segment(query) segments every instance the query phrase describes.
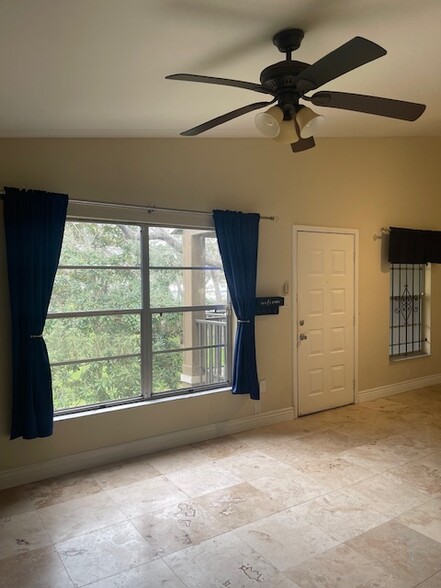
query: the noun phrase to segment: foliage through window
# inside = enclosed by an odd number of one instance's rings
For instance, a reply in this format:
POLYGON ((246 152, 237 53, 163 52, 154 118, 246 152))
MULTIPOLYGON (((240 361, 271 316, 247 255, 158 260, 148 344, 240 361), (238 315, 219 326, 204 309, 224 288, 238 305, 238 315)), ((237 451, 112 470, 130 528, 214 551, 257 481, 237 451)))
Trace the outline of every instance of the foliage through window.
POLYGON ((226 283, 214 230, 73 220, 67 220, 62 251, 44 334, 51 363, 55 411, 62 411, 115 404, 225 386, 229 384, 231 348, 230 317, 226 283))
POLYGON ((423 264, 391 264, 390 279, 390 357, 404 357, 428 353, 428 314, 427 283, 431 270, 423 264))

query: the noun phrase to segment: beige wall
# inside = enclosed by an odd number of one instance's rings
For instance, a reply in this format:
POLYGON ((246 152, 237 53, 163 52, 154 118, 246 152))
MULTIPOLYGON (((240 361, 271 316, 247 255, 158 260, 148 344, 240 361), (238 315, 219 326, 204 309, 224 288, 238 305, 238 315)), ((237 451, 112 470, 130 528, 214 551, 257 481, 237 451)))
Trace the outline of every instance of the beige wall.
MULTIPOLYGON (((210 210, 215 207, 237 209, 279 216, 279 223, 261 221, 258 278, 258 295, 281 295, 284 282, 291 281, 291 233, 294 224, 354 228, 360 231, 359 296, 359 389, 363 390, 400 382, 407 378, 413 379, 441 372, 441 272, 438 266, 433 267, 432 357, 390 364, 388 357, 388 274, 381 268, 381 240, 373 240, 381 227, 390 225, 436 229, 441 229, 440 169, 441 138, 404 138, 400 139, 319 139, 317 149, 294 156, 288 147, 263 140, 160 139, 156 140, 0 140, 0 185, 35 188, 68 193, 72 198, 210 210)), ((0 336, 2 342, 0 360, 0 470, 123 442, 254 414, 253 404, 246 396, 234 397, 227 393, 170 401, 158 404, 57 422, 52 438, 30 441, 8 440, 11 383, 10 368, 9 317, 3 226, 1 221, 0 233, 0 336)), ((291 345, 291 301, 279 316, 257 317, 258 376, 267 380, 267 391, 261 401, 261 412, 292 406, 291 345)))

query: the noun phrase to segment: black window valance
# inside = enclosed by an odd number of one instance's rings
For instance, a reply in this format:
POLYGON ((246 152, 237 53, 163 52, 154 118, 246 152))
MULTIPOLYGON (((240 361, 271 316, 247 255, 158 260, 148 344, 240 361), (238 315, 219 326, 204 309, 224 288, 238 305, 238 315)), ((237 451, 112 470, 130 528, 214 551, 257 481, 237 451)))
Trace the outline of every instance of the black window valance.
POLYGON ((441 231, 418 230, 412 229, 391 227, 389 239, 389 263, 406 263, 410 264, 433 263, 441 263, 441 231))

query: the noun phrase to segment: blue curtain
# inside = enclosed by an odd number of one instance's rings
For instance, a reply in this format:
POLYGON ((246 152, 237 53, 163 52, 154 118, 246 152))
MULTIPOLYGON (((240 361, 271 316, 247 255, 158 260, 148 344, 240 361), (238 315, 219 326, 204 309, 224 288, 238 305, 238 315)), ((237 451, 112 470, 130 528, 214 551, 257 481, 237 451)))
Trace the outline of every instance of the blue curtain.
POLYGON ((50 436, 53 430, 53 407, 51 373, 46 345, 42 337, 62 244, 68 199, 66 195, 6 188, 4 200, 4 216, 11 311, 13 389, 11 439, 22 437, 26 439, 50 436))
POLYGON ((234 351, 232 391, 237 394, 250 394, 252 399, 258 400, 260 396, 256 362, 255 339, 255 309, 257 269, 258 233, 260 216, 254 213, 248 214, 231 211, 214 210, 213 214, 216 233, 231 300, 238 322, 234 351))

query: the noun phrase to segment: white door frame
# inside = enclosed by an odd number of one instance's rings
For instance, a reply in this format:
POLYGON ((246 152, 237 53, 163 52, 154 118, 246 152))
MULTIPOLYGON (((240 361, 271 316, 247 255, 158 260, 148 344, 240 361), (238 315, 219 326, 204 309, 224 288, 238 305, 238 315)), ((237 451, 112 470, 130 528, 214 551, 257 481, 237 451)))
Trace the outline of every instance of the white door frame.
POLYGON ((359 231, 356 229, 351 229, 327 227, 321 227, 305 225, 293 225, 292 258, 292 282, 293 286, 292 323, 292 362, 293 402, 295 418, 299 417, 298 362, 298 314, 297 310, 298 298, 297 267, 297 256, 298 252, 297 239, 298 233, 303 232, 346 234, 354 235, 354 248, 355 252, 354 267, 354 314, 355 318, 354 331, 354 378, 355 382, 354 391, 354 402, 359 403, 358 384, 358 335, 359 313, 359 294, 358 290, 359 282, 359 275, 358 271, 359 259, 359 231))

